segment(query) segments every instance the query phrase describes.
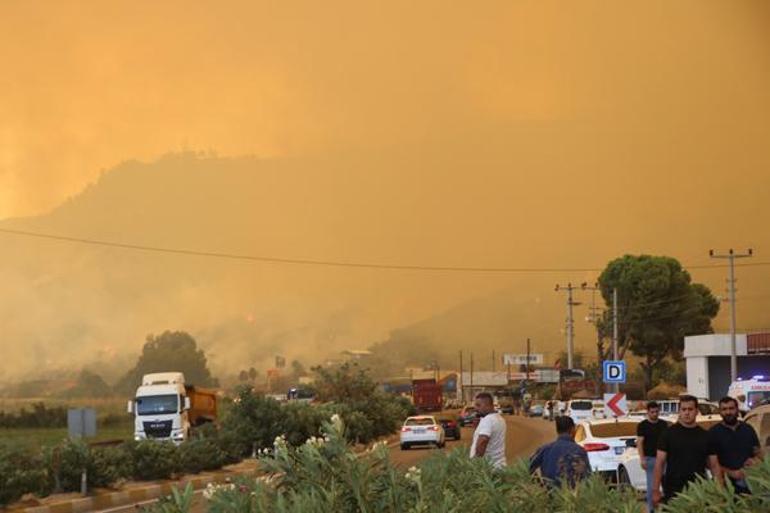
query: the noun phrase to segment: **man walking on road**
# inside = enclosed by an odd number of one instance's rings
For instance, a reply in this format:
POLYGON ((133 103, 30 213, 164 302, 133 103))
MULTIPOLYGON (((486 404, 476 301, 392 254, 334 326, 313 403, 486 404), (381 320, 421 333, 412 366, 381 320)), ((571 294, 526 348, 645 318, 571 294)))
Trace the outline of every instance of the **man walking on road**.
POLYGON ((751 426, 739 421, 738 416, 738 403, 734 398, 724 397, 719 402, 720 413, 722 417, 722 422, 712 427, 709 431, 710 458, 714 458, 713 465, 720 470, 715 475, 716 479, 723 483, 725 474, 730 479, 737 493, 750 493, 745 477, 744 468, 757 463, 761 457, 761 448, 756 432, 751 426))
POLYGON ((486 458, 494 468, 501 468, 506 466, 505 444, 506 432, 506 424, 501 415, 494 410, 494 403, 492 395, 486 392, 478 393, 475 399, 475 407, 481 419, 473 434, 473 439, 470 450, 470 458, 486 458))
POLYGON ((647 402, 647 418, 638 424, 637 429, 637 448, 639 455, 641 467, 646 473, 646 482, 647 488, 646 495, 648 511, 654 512, 653 495, 654 471, 659 439, 662 433, 666 430, 668 426, 666 422, 659 419, 660 409, 658 403, 654 401, 647 402))
POLYGON ((659 441, 654 473, 653 492, 653 500, 655 505, 668 500, 683 490, 687 484, 695 480, 697 476, 706 476, 706 467, 709 466, 713 475, 718 475, 719 469, 714 464, 714 459, 709 457, 709 451, 708 432, 696 424, 696 418, 698 411, 698 399, 688 394, 680 397, 678 421, 661 434, 659 441), (663 489, 663 495, 661 495, 661 484, 663 489))
POLYGON ((574 441, 575 427, 573 419, 567 416, 559 416, 555 420, 557 435, 557 440, 538 449, 530 460, 530 472, 533 473, 539 469, 548 486, 559 487, 564 479, 570 486, 574 486, 577 482, 590 474, 590 464, 586 451, 574 441))

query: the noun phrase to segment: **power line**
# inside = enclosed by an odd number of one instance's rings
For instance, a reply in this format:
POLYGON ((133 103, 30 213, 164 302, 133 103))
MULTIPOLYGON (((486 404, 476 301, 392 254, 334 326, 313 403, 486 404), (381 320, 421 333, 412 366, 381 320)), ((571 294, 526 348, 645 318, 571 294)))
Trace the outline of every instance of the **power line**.
MULTIPOLYGON (((370 269, 451 272, 504 273, 567 273, 602 272, 602 268, 576 267, 499 267, 465 266, 411 265, 391 264, 375 262, 361 262, 290 258, 270 256, 241 254, 213 251, 205 251, 116 242, 97 239, 67 236, 13 229, 0 228, 0 234, 12 235, 105 247, 170 254, 270 263, 370 269)), ((726 263, 685 266, 689 269, 701 269, 726 268, 726 263)), ((761 261, 734 265, 738 267, 747 267, 770 266, 770 261, 761 261)))

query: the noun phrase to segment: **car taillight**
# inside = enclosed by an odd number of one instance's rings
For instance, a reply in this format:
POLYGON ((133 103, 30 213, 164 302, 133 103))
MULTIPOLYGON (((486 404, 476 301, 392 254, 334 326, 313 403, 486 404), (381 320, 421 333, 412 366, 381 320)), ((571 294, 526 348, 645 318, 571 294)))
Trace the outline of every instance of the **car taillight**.
POLYGON ((588 452, 592 452, 605 451, 610 449, 609 445, 602 443, 587 443, 582 446, 588 452))
POLYGON ((428 429, 432 431, 438 431, 439 429, 439 427, 435 425, 431 426, 428 429))
POLYGON ((405 426, 401 428, 401 432, 407 432, 411 431, 411 428, 406 426, 405 426))

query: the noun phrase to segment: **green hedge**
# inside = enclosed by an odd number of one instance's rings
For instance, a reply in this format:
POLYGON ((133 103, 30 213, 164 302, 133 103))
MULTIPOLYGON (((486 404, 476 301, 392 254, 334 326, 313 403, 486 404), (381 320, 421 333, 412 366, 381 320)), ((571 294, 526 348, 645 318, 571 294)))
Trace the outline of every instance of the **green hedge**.
POLYGON ((182 473, 195 473, 216 469, 249 456, 256 450, 271 448, 277 436, 284 436, 289 444, 299 446, 309 438, 319 436, 324 422, 334 414, 341 416, 347 423, 346 439, 351 442, 368 442, 380 436, 394 432, 400 423, 409 413, 410 403, 375 391, 368 397, 342 404, 311 405, 304 403, 282 404, 243 388, 227 410, 220 428, 210 425, 197 428, 193 438, 178 446, 171 443, 148 440, 136 442, 132 441, 113 447, 90 447, 81 441, 66 441, 37 455, 12 447, 0 448, 0 505, 13 502, 26 493, 46 494, 52 491, 79 491, 82 470, 87 469, 89 487, 109 487, 124 479, 147 480, 166 479, 182 473))

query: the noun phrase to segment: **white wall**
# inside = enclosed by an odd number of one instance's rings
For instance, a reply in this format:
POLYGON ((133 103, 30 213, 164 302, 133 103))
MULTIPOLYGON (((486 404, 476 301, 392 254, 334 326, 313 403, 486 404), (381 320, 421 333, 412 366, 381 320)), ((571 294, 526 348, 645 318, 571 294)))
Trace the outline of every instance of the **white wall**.
MULTIPOLYGON (((685 338, 684 357, 689 359, 691 357, 716 356, 731 356, 731 338, 729 334, 706 334, 708 335, 689 336, 685 338)), ((746 334, 736 334, 736 355, 743 356, 747 355, 747 338, 746 334)))
POLYGON ((704 356, 699 356, 695 357, 686 357, 687 392, 690 394, 700 398, 709 398, 709 385, 708 358, 704 356))

